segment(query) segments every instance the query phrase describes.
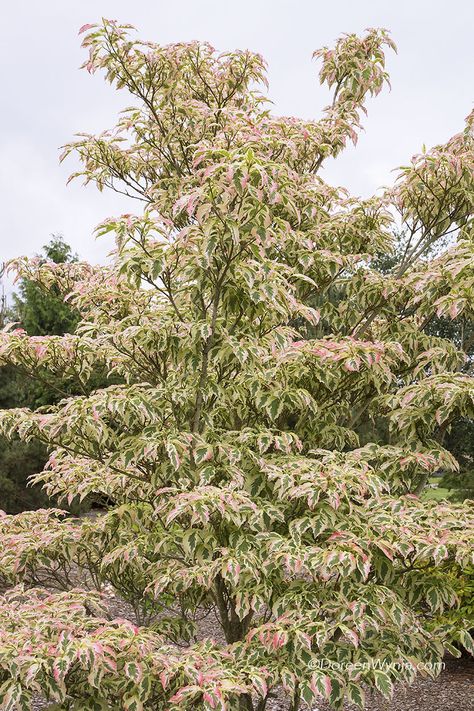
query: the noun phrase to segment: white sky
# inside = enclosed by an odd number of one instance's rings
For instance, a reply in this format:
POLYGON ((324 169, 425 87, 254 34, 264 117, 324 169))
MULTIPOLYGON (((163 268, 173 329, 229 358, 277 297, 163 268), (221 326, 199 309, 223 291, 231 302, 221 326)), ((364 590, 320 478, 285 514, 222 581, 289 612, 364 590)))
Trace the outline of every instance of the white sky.
POLYGON ((398 55, 390 53, 387 61, 393 87, 368 103, 369 115, 356 149, 350 148, 336 161, 328 163, 322 174, 328 181, 349 187, 353 193, 367 195, 393 179, 392 169, 405 162, 423 146, 442 142, 461 129, 472 106, 474 3, 470 0, 229 0, 133 0, 82 0, 73 3, 66 0, 3 0, 1 9, 2 33, 0 52, 2 109, 0 119, 0 189, 1 203, 0 262, 16 255, 37 253, 53 233, 61 233, 82 258, 95 262, 104 261, 113 244, 111 238, 94 239, 93 228, 105 217, 137 209, 118 196, 99 192, 92 186, 84 189, 78 181, 65 185, 73 163, 58 164, 59 147, 80 131, 97 132, 114 125, 118 109, 131 103, 124 93, 114 91, 101 77, 78 69, 85 56, 76 33, 82 24, 99 20, 103 16, 136 25, 141 38, 163 43, 196 39, 207 40, 219 49, 249 48, 261 52, 269 63, 270 94, 277 113, 317 118, 329 98, 317 81, 318 64, 311 60, 312 50, 333 42, 342 32, 361 32, 368 26, 386 26, 398 46, 398 55))

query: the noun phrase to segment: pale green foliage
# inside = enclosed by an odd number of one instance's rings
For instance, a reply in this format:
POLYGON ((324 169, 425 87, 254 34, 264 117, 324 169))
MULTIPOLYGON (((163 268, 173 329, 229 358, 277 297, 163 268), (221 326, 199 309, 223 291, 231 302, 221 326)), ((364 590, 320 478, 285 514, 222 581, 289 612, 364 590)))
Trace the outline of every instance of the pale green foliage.
POLYGON ((454 640, 473 648, 462 621, 442 617, 458 600, 445 567, 473 565, 474 511, 471 505, 437 505, 416 497, 432 471, 458 467, 439 437, 454 417, 473 415, 473 379, 457 371, 462 360, 452 343, 424 332, 432 314, 473 312, 472 260, 473 144, 471 117, 463 133, 404 168, 393 191, 361 201, 325 184, 316 172, 326 156, 335 156, 355 133, 367 95, 379 92, 385 80, 383 45, 392 45, 385 31, 370 30, 363 39, 346 35, 332 51, 323 49, 321 79, 335 88, 334 101, 319 122, 272 117, 256 88, 264 79, 264 60, 249 52, 218 55, 209 45, 193 43, 163 47, 130 40, 127 28, 108 22, 87 28, 88 70, 104 69, 110 82, 131 92, 137 103, 122 114, 117 128, 98 137, 84 136, 65 150, 80 155, 85 181, 131 194, 143 201, 143 214, 106 220, 97 231, 116 233, 117 253, 106 269, 77 264, 54 267, 20 259, 15 268, 47 288, 58 285, 83 318, 76 335, 38 340, 13 332, 2 335, 1 356, 46 378, 65 373, 84 385, 85 393, 38 412, 15 410, 1 413, 2 431, 43 440, 52 451, 47 469, 37 477, 49 493, 65 497, 106 496, 111 510, 94 520, 73 521, 54 511, 1 518, 0 570, 6 582, 65 590, 49 596, 40 611, 34 648, 24 653, 33 605, 19 589, 4 599, 0 613, 4 708, 28 706, 31 691, 40 690, 65 709, 264 708, 271 692, 282 685, 292 709, 321 695, 338 708, 345 697, 361 706, 367 684, 390 696, 394 680, 412 680, 418 663, 438 662, 454 640), (113 590, 131 604, 141 628, 99 618, 88 596, 72 590, 78 569, 85 587, 113 590), (382 278, 373 259, 391 250, 393 209, 397 208, 408 236, 406 253, 397 270, 382 278), (367 413, 392 423, 390 444, 358 442, 357 423, 367 413), (221 639, 198 641, 200 617, 214 610, 222 629, 221 639), (99 364, 124 382, 88 394, 87 384, 99 364), (433 244, 451 232, 457 237, 451 251, 429 260, 433 244))

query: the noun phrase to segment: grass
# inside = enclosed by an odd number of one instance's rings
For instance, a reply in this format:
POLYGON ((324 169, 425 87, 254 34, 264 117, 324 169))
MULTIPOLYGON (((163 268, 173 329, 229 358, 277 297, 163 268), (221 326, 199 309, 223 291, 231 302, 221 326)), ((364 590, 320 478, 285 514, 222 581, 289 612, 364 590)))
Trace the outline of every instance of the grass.
POLYGON ((440 501, 448 498, 450 491, 449 489, 438 486, 439 478, 437 477, 431 477, 429 480, 429 488, 426 489, 422 497, 426 500, 431 500, 440 501))

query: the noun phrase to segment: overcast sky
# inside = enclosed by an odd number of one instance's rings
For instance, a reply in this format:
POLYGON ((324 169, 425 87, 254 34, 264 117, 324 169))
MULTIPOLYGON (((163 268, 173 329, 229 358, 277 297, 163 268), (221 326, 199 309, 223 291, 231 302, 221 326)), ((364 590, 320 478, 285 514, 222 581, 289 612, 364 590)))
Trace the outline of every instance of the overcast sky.
POLYGON ((97 132, 114 125, 118 110, 129 103, 128 97, 106 85, 99 73, 92 76, 78 68, 85 57, 77 33, 81 24, 99 21, 101 16, 136 25, 141 38, 162 43, 197 39, 209 41, 220 50, 247 48, 263 53, 269 65, 270 93, 277 113, 317 118, 328 97, 317 82, 318 66, 311 58, 313 50, 330 44, 343 32, 362 32, 366 27, 383 26, 390 30, 398 48, 398 55, 390 53, 387 61, 393 87, 368 103, 369 114, 358 146, 325 167, 322 177, 335 184, 345 185, 355 194, 368 195, 394 178, 391 171, 421 149, 423 142, 428 146, 442 142, 462 128, 464 118, 472 108, 474 3, 470 0, 234 0, 82 0, 70 3, 64 0, 2 0, 2 39, 0 45, 1 86, 0 175, 1 214, 0 261, 22 254, 35 254, 49 240, 51 233, 61 233, 83 259, 102 263, 112 246, 112 239, 94 240, 93 229, 104 217, 131 211, 124 198, 99 192, 92 186, 84 189, 78 181, 65 185, 72 163, 58 164, 59 147, 80 131, 97 132))

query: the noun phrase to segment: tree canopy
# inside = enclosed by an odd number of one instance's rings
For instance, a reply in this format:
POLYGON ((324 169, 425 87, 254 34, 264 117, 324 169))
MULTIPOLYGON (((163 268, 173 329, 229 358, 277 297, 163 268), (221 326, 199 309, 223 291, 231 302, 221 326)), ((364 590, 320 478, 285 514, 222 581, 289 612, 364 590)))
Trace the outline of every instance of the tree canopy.
POLYGON ((453 420, 473 415, 474 380, 462 370, 464 355, 450 339, 427 331, 433 317, 473 317, 474 113, 457 136, 414 157, 400 172, 394 186, 367 200, 354 197, 320 178, 320 167, 357 137, 368 97, 378 94, 387 82, 384 51, 395 47, 386 30, 370 29, 361 38, 351 33, 314 54, 334 98, 318 121, 274 116, 268 108, 264 59, 248 50, 219 54, 210 44, 195 42, 162 46, 133 39, 132 28, 108 20, 84 27, 88 72, 102 70, 110 83, 132 95, 115 128, 98 136, 82 135, 64 150, 83 161, 75 177, 137 198, 142 212, 104 220, 97 234, 115 233, 117 249, 107 267, 18 259, 11 265, 22 277, 59 292, 82 316, 75 335, 36 337, 14 329, 3 332, 0 351, 3 361, 54 383, 60 374, 75 382, 79 393, 40 410, 14 409, 0 413, 0 426, 5 435, 41 439, 51 452, 47 468, 35 478, 50 493, 70 501, 93 494, 108 500, 108 512, 94 519, 74 520, 53 509, 0 518, 0 573, 11 588, 0 603, 2 704, 29 708, 32 693, 40 692, 60 709, 241 709, 263 711, 276 689, 283 689, 291 711, 322 696, 338 709, 346 698, 362 707, 367 686, 390 696, 394 681, 410 681, 421 667, 434 674, 445 650, 459 643, 474 652, 466 621, 448 616, 457 603, 457 590, 446 571, 473 565, 474 505, 428 502, 419 497, 430 471, 458 468, 442 439, 453 420), (385 421, 388 442, 359 441, 357 425, 366 415, 385 421), (111 590, 132 605, 133 617, 115 620, 97 594, 111 590), (382 273, 379 256, 394 250, 394 223, 407 235, 403 254, 392 269, 382 273), (91 390, 91 376, 103 364, 121 383, 91 390), (219 621, 215 639, 200 634, 201 619, 213 612, 219 621), (448 238, 447 248, 432 250, 448 238))

